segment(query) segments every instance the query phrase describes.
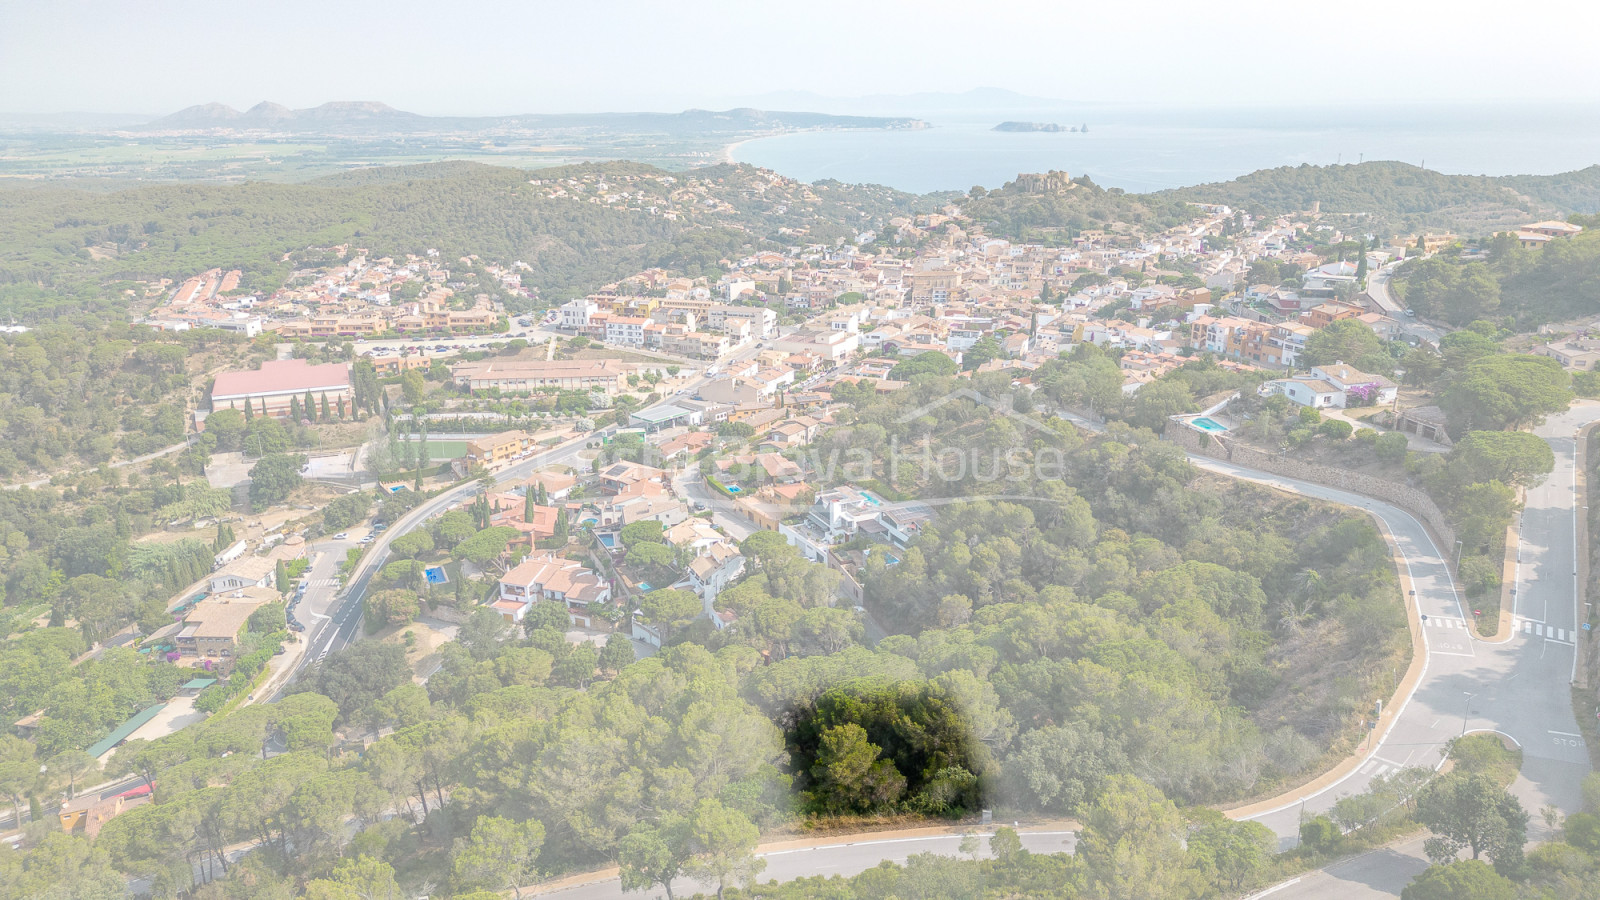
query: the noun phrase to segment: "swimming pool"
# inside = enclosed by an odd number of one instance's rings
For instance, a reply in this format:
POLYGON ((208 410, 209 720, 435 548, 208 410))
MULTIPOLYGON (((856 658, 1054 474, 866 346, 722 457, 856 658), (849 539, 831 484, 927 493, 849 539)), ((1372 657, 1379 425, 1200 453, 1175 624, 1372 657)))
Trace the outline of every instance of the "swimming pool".
POLYGON ((429 567, 424 570, 425 577, 428 584, 433 585, 443 584, 448 582, 448 577, 442 567, 429 567))
POLYGON ((601 544, 608 549, 615 549, 616 541, 615 535, 607 533, 605 534, 598 534, 597 537, 601 544))
POLYGON ((1228 431, 1227 427, 1207 417, 1202 417, 1191 420, 1190 424, 1204 431, 1215 433, 1220 433, 1228 431))
POLYGON ((725 485, 727 491, 731 494, 737 494, 742 492, 742 488, 737 485, 725 485))

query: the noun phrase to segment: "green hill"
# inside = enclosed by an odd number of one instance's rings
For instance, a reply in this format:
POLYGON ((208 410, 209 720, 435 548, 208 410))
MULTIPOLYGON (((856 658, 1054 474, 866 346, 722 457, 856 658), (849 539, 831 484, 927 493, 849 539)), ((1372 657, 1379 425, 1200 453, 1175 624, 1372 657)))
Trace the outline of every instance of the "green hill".
POLYGON ((1511 179, 1443 174, 1403 163, 1377 161, 1352 165, 1283 167, 1261 170, 1234 180, 1166 191, 1156 195, 1197 202, 1221 203, 1263 214, 1277 214, 1310 209, 1316 202, 1325 216, 1360 216, 1370 221, 1373 233, 1416 231, 1431 228, 1447 228, 1470 234, 1480 234, 1559 214, 1558 204, 1542 195, 1538 199, 1519 192, 1525 189, 1511 179))

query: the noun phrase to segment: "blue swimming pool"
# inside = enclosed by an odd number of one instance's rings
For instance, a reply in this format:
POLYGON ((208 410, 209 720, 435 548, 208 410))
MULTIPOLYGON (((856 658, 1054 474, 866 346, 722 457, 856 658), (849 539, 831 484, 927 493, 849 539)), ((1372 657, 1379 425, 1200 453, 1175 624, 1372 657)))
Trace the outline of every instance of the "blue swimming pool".
POLYGON ((424 570, 425 577, 428 584, 433 585, 443 584, 448 582, 448 578, 446 573, 443 568, 437 567, 429 567, 424 570))
POLYGON ((1192 425, 1207 432, 1218 433, 1226 432, 1228 429, 1224 426, 1208 417, 1201 417, 1191 421, 1192 425))
POLYGON ((597 535, 598 540, 608 549, 614 549, 616 545, 616 536, 608 533, 597 535))
POLYGON ((638 582, 638 589, 642 592, 648 592, 654 589, 651 584, 647 582, 638 582))
POLYGON ((742 492, 742 488, 736 485, 726 485, 727 491, 731 494, 737 494, 742 492))

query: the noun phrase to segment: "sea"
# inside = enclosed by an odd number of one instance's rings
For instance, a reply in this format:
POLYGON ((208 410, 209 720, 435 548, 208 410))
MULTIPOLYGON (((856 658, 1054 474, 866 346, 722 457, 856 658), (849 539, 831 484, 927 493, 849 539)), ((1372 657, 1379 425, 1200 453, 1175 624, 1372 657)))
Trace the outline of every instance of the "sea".
POLYGON ((1297 107, 1172 107, 1087 104, 986 110, 877 111, 920 118, 932 127, 916 130, 845 130, 802 132, 747 140, 729 148, 729 157, 808 182, 825 179, 879 184, 914 193, 998 187, 1023 172, 1066 171, 1073 176, 1086 175, 1102 186, 1142 192, 1227 180, 1264 168, 1396 160, 1451 174, 1554 174, 1600 164, 1600 104, 1383 104, 1331 106, 1310 101, 1297 107), (1045 122, 1088 129, 1080 132, 999 132, 993 127, 1003 121, 1045 122))

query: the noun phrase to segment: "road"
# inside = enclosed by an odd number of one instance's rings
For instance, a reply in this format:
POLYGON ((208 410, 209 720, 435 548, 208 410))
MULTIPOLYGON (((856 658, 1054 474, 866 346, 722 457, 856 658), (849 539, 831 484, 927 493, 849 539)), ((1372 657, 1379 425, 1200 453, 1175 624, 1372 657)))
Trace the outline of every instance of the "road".
MULTIPOLYGON (((305 667, 355 642, 362 631, 362 601, 373 576, 388 560, 390 543, 399 536, 421 527, 432 517, 471 498, 484 488, 475 480, 443 492, 406 514, 373 541, 345 590, 337 590, 337 572, 354 540, 319 542, 312 551, 321 553, 307 576, 311 583, 296 613, 306 628, 307 651, 296 664, 296 675, 305 667)), ((588 444, 615 431, 613 427, 574 439, 495 473, 497 485, 514 485, 525 480, 538 470, 553 465, 570 465, 594 457, 594 450, 584 456, 588 444)), ((730 528, 730 534, 749 533, 749 526, 723 515, 717 522, 730 528)), ((754 344, 729 357, 724 364, 753 357, 761 348, 754 344)), ((703 375, 682 389, 692 393, 711 379, 703 375)), ((675 393, 644 409, 667 405, 677 398, 675 393)), ((294 680, 292 676, 283 681, 285 687, 294 680)), ((283 696, 281 687, 273 697, 283 696)))
MULTIPOLYGON (((1417 519, 1384 501, 1304 481, 1275 476, 1200 457, 1192 460, 1208 470, 1368 511, 1383 523, 1395 542, 1416 596, 1411 597, 1423 619, 1424 668, 1411 695, 1395 699, 1401 708, 1355 770, 1343 778, 1254 817, 1278 835, 1281 848, 1294 846, 1302 813, 1326 812, 1339 797, 1364 791, 1372 779, 1403 767, 1440 765, 1447 741, 1464 733, 1491 731, 1505 736, 1524 749, 1524 768, 1511 789, 1531 812, 1552 804, 1568 814, 1581 808, 1580 782, 1591 768, 1571 707, 1569 685, 1575 668, 1576 586, 1576 498, 1574 486, 1574 434, 1582 425, 1600 418, 1600 404, 1582 403, 1543 424, 1536 432, 1551 444, 1557 460, 1551 476, 1527 493, 1512 634, 1503 644, 1478 640, 1450 575, 1448 559, 1417 519)), ((449 506, 470 498, 480 487, 473 482, 447 492, 411 512, 377 542, 337 612, 312 633, 310 660, 355 640, 359 627, 360 600, 372 575, 387 556, 387 543, 449 506)), ((913 852, 939 852, 938 839, 918 839, 896 844, 853 842, 773 858, 764 880, 824 872, 846 874, 913 852)), ((1413 864, 1384 856, 1384 863, 1347 870, 1365 879, 1374 896, 1396 896, 1414 873, 1413 864)), ((516 465, 498 475, 500 483, 521 480, 537 468, 572 460, 585 448, 581 439, 516 465)), ((562 891, 562 897, 620 897, 615 880, 562 891)), ((1284 887, 1282 892, 1316 889, 1320 878, 1338 879, 1345 870, 1336 867, 1284 887)), ((1530 823, 1530 838, 1537 841, 1550 836, 1536 813, 1530 823)))
POLYGON ((1385 314, 1401 322, 1405 332, 1437 347, 1439 341, 1448 331, 1420 321, 1405 314, 1405 307, 1390 289, 1389 284, 1394 272, 1405 260, 1390 263, 1370 273, 1367 284, 1366 292, 1385 314))
POLYGON ((1424 837, 1418 836, 1346 859, 1278 884, 1247 899, 1270 897, 1274 900, 1374 900, 1399 896, 1401 888, 1431 865, 1423 850, 1424 837))
MULTIPOLYGON (((191 445, 198 435, 190 435, 185 441, 136 457, 109 463, 109 468, 122 468, 141 464, 182 450, 191 445)), ((27 482, 4 486, 4 490, 17 490, 23 488, 38 488, 49 484, 54 475, 27 482)))
MULTIPOLYGON (((1454 590, 1447 559, 1415 517, 1387 503, 1328 487, 1249 471, 1211 460, 1195 459, 1204 468, 1366 510, 1382 521, 1400 549, 1415 592, 1414 602, 1422 616, 1426 656, 1422 678, 1409 697, 1398 698, 1401 710, 1354 773, 1336 782, 1253 818, 1273 829, 1285 849, 1295 843, 1301 812, 1325 812, 1340 796, 1363 792, 1373 778, 1404 767, 1440 765, 1445 744, 1462 733, 1491 731, 1508 737, 1524 750, 1523 769, 1512 789, 1527 809, 1536 812, 1549 803, 1569 813, 1581 809, 1580 782, 1590 769, 1587 753, 1571 708, 1569 687, 1574 665, 1575 587, 1572 435, 1581 424, 1600 417, 1600 405, 1586 404, 1550 421, 1539 430, 1556 451, 1556 467, 1545 483, 1529 492, 1514 633, 1504 644, 1478 640, 1469 615, 1454 590)), ((1529 833, 1534 841, 1548 837, 1536 814, 1529 833)))
MULTIPOLYGON (((766 861, 766 867, 759 877, 760 881, 786 881, 809 876, 852 876, 886 861, 902 864, 913 854, 931 853, 948 856, 959 856, 962 837, 958 835, 873 839, 869 835, 857 840, 813 847, 756 852, 757 857, 766 861)), ((665 896, 659 887, 643 892, 623 893, 618 877, 611 877, 571 887, 528 894, 562 900, 635 900, 665 896)), ((1071 852, 1076 838, 1071 831, 1049 830, 1032 831, 1024 829, 1019 832, 1024 848, 1037 853, 1071 852)), ((684 878, 673 881, 675 896, 690 896, 698 892, 714 893, 716 886, 684 878)), ((988 856, 987 839, 992 830, 982 830, 982 856, 988 856)))

